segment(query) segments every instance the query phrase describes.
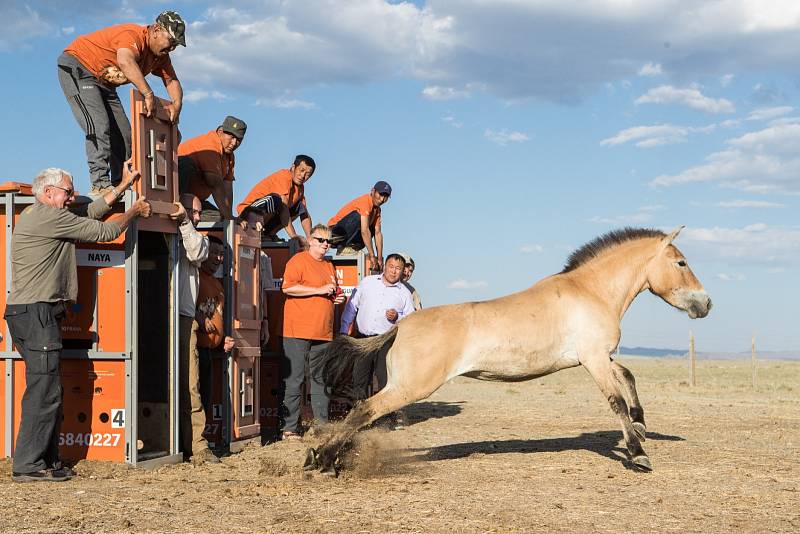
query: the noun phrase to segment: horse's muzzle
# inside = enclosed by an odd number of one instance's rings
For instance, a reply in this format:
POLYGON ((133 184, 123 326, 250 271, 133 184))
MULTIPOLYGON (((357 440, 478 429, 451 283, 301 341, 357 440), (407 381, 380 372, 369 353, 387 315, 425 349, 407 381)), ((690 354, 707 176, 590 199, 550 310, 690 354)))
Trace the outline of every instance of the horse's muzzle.
POLYGON ((694 319, 697 318, 703 318, 708 315, 712 307, 712 302, 708 294, 704 292, 693 292, 689 297, 686 310, 690 318, 694 319))

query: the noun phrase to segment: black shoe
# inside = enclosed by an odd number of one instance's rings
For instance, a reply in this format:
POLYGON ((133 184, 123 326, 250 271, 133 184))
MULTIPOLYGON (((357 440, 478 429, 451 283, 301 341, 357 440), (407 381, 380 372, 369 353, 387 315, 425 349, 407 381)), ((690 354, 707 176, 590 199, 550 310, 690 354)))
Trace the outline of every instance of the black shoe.
POLYGON ((46 469, 30 473, 12 473, 12 481, 21 483, 30 482, 61 482, 69 480, 72 476, 68 476, 61 470, 55 470, 46 469))
POLYGON ((51 473, 58 476, 63 476, 70 479, 78 475, 71 467, 63 466, 57 469, 50 469, 51 473))

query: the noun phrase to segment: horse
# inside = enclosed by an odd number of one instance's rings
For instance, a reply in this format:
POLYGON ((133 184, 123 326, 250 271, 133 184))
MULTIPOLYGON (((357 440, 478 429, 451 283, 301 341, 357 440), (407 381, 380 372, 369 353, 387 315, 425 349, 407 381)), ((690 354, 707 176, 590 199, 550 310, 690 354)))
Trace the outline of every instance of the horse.
POLYGON ((308 449, 303 468, 335 476, 337 454, 359 429, 386 415, 432 394, 445 382, 457 376, 500 382, 525 381, 581 365, 586 368, 619 419, 629 458, 636 470, 652 471, 652 464, 641 444, 647 439, 644 411, 638 397, 632 372, 612 359, 620 339, 620 321, 634 299, 646 289, 693 319, 707 316, 712 306, 710 297, 687 264, 684 255, 672 244, 683 225, 668 234, 655 229, 626 228, 606 233, 573 252, 561 272, 546 278, 525 290, 493 300, 449 305, 424 309, 405 318, 383 335, 361 339, 339 335, 321 356, 322 380, 331 387, 348 382, 354 361, 379 351, 386 351, 387 385, 369 399, 356 403, 341 425, 316 449, 308 449))

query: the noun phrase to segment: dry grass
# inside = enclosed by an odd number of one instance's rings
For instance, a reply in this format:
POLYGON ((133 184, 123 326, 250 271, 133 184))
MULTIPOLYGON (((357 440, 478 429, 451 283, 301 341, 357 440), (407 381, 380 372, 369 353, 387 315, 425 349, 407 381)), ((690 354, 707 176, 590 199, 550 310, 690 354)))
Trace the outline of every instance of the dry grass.
POLYGON ((187 464, 146 471, 84 461, 76 467, 82 477, 64 484, 11 484, 9 462, 1 462, 0 494, 5 504, 0 520, 0 531, 57 532, 412 532, 622 532, 627 531, 800 532, 800 394, 800 362, 761 362, 758 390, 751 389, 749 362, 698 361, 698 387, 689 387, 685 360, 622 358, 636 376, 648 423, 647 451, 655 468, 649 475, 631 470, 620 442, 620 427, 588 374, 578 368, 524 384, 487 384, 465 379, 450 382, 430 398, 407 409, 411 425, 404 431, 373 430, 361 434, 344 460, 345 469, 337 480, 303 472, 299 467, 307 444, 290 442, 249 448, 215 466, 197 467, 187 464))

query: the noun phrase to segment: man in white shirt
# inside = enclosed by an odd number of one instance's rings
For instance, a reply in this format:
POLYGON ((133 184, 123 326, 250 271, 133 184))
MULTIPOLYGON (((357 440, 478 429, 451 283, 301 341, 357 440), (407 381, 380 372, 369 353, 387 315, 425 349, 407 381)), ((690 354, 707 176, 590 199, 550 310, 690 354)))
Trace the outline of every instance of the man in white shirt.
POLYGON ((198 326, 196 318, 196 306, 199 287, 199 267, 209 254, 209 240, 195 229, 195 225, 200 221, 201 201, 193 194, 185 193, 180 196, 180 203, 176 203, 177 211, 170 216, 177 221, 181 239, 180 248, 179 312, 180 316, 179 328, 180 430, 181 443, 185 459, 192 458, 196 463, 219 462, 208 447, 208 443, 202 436, 206 421, 200 393, 200 368, 196 334, 198 326))
MULTIPOLYGON (((369 337, 382 334, 388 331, 400 320, 415 311, 411 294, 401 281, 405 265, 405 259, 400 254, 391 254, 386 258, 383 274, 363 277, 347 303, 342 315, 340 333, 348 334, 354 319, 360 336, 369 337)), ((385 350, 369 358, 360 360, 353 368, 353 386, 358 398, 364 399, 368 397, 373 373, 378 377, 379 390, 386 386, 387 379, 385 350)))

